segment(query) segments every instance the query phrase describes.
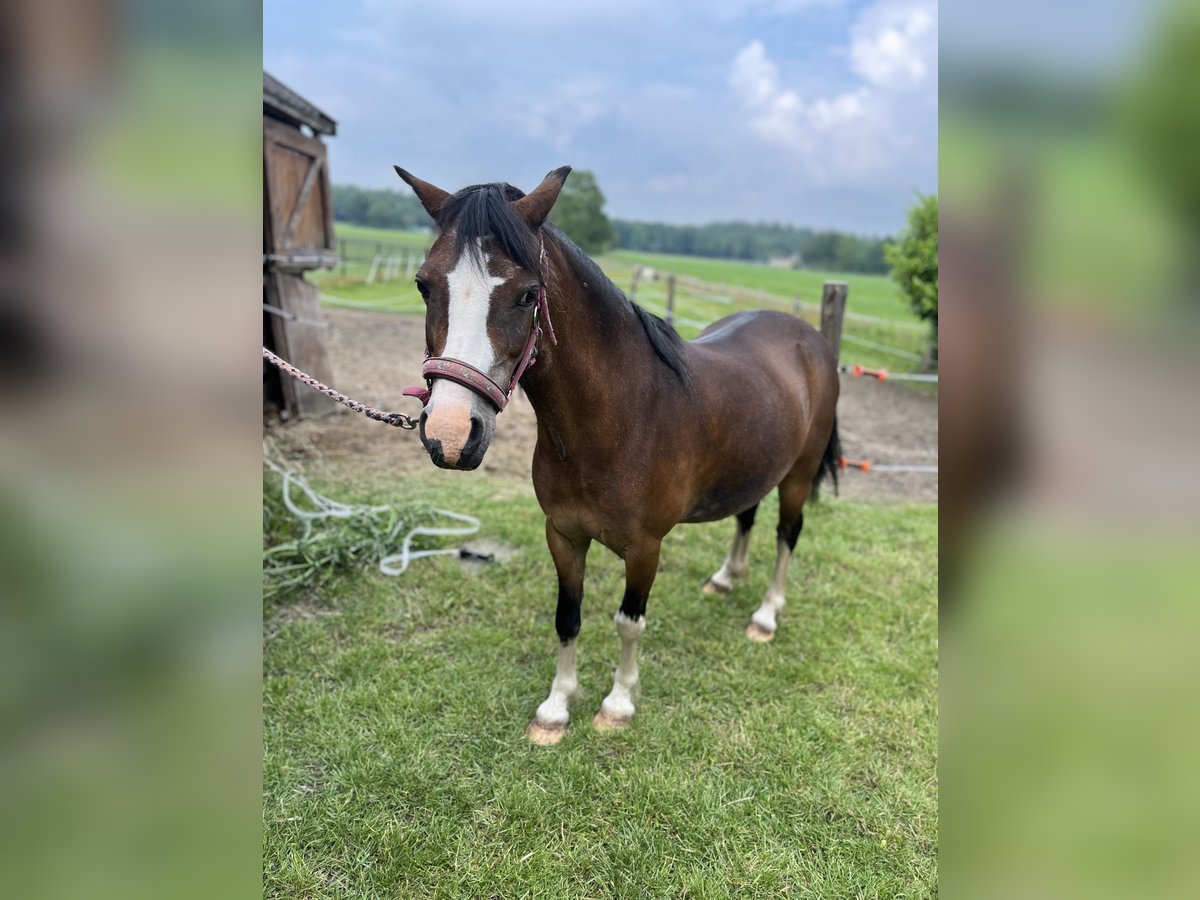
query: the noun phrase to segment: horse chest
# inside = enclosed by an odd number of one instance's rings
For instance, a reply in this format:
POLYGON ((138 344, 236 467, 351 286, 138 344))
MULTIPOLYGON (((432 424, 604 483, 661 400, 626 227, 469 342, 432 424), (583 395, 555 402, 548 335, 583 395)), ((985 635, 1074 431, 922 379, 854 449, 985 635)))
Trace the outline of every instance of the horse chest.
POLYGON ((540 506, 557 530, 565 535, 584 537, 597 541, 620 555, 628 545, 633 536, 643 530, 646 494, 617 467, 598 467, 582 466, 570 457, 564 462, 555 458, 551 460, 534 460, 534 487, 540 506))

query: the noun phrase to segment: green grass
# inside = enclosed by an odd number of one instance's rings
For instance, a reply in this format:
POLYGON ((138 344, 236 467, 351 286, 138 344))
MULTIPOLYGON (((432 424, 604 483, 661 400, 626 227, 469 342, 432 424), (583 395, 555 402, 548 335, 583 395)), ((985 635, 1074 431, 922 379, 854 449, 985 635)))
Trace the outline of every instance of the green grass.
POLYGON ((426 249, 433 243, 433 234, 427 231, 411 231, 355 225, 339 221, 335 223, 335 232, 338 239, 366 240, 398 244, 426 249))
POLYGON ((854 312, 904 322, 918 321, 906 305, 895 284, 887 276, 785 269, 733 260, 627 251, 615 251, 608 256, 631 267, 638 264, 714 282, 763 291, 791 298, 797 296, 810 303, 820 303, 823 283, 828 280, 847 281, 850 287, 847 310, 854 312))
POLYGON ((425 559, 399 580, 368 573, 340 575, 302 598, 267 604, 264 643, 264 880, 270 897, 925 897, 936 893, 937 819, 937 743, 936 510, 930 507, 871 506, 831 500, 809 507, 780 632, 769 646, 746 642, 741 630, 766 587, 773 554, 772 500, 765 501, 751 547, 751 578, 728 598, 704 597, 697 588, 724 558, 730 523, 680 527, 667 538, 648 612, 637 717, 624 734, 597 735, 589 723, 610 685, 618 647, 611 620, 622 590, 621 564, 599 545, 590 555, 580 647, 580 684, 567 737, 556 748, 530 746, 522 731, 549 687, 554 665, 554 575, 542 534, 544 521, 527 486, 474 475, 361 487, 347 483, 316 485, 341 500, 420 500, 478 514, 486 536, 519 550, 508 560, 467 572, 452 558, 425 559))

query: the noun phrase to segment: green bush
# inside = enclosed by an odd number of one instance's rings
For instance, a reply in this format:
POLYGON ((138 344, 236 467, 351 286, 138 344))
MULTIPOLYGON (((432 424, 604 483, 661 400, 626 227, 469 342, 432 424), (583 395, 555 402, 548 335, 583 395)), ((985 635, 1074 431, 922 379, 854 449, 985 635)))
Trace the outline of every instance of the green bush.
POLYGON ((551 220, 587 253, 598 254, 609 250, 614 242, 614 231, 610 221, 604 213, 605 198, 597 183, 594 173, 586 170, 574 170, 562 190, 551 214, 551 220))
POLYGON ((896 241, 885 246, 885 256, 891 268, 891 274, 914 312, 918 317, 931 323, 933 344, 930 356, 936 360, 938 316, 938 199, 936 195, 922 197, 909 211, 907 226, 896 241))

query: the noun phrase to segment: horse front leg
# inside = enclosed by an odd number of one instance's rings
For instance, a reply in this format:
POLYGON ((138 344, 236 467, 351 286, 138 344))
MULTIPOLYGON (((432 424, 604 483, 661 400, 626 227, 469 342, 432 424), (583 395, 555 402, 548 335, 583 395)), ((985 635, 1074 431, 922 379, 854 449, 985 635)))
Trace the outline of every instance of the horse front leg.
POLYGON ((624 728, 629 724, 635 711, 632 694, 639 680, 637 658, 639 642, 645 628, 645 612, 647 599, 656 575, 661 543, 660 539, 644 539, 626 551, 626 590, 620 607, 613 619, 621 642, 619 665, 615 671, 613 688, 602 702, 600 711, 592 721, 597 730, 606 731, 624 728))
POLYGON ((588 538, 570 539, 558 532, 548 518, 546 526, 547 541, 557 572, 559 588, 555 623, 559 642, 556 670, 548 698, 538 707, 535 717, 527 729, 527 735, 532 742, 543 745, 557 744, 564 737, 569 719, 569 699, 577 688, 577 655, 576 640, 580 629, 582 597, 586 558, 590 543, 588 538))

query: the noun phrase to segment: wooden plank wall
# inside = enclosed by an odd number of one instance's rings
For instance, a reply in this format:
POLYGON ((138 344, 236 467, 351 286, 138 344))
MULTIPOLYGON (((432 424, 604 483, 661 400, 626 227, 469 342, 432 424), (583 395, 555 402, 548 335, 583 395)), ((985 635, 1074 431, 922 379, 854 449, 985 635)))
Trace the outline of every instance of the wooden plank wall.
MULTIPOLYGON (((264 117, 263 151, 264 155, 264 255, 313 256, 335 248, 331 187, 324 143, 278 121, 264 117)), ((323 327, 318 288, 304 280, 302 268, 272 261, 264 269, 264 302, 285 314, 264 313, 264 344, 292 364, 328 385, 334 383, 327 353, 328 328, 323 327)), ((334 402, 287 375, 265 372, 264 400, 271 404, 282 398, 281 414, 284 418, 323 415, 337 408, 334 402)))
POLYGON ((264 119, 264 189, 266 193, 265 213, 268 226, 265 230, 265 252, 281 254, 297 251, 335 250, 335 244, 331 190, 325 147, 320 140, 306 136, 299 131, 272 119, 264 119))
MULTIPOLYGON (((268 271, 264 277, 264 302, 285 311, 290 317, 269 314, 272 349, 284 359, 320 381, 332 385, 333 380, 326 347, 328 328, 324 327, 320 312, 319 289, 300 275, 268 271)), ((293 378, 280 373, 280 385, 287 415, 304 417, 324 415, 338 408, 335 402, 293 378)))

